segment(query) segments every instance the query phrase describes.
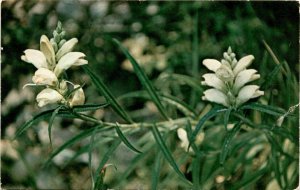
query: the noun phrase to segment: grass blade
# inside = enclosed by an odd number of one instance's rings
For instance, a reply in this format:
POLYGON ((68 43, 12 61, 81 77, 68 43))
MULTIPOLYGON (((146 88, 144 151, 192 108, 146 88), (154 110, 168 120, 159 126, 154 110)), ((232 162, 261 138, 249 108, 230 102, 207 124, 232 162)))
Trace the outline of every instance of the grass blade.
POLYGON ((94 188, 97 189, 98 189, 98 187, 103 185, 101 182, 100 184, 101 180, 101 176, 102 172, 101 172, 107 162, 110 157, 118 147, 122 141, 119 139, 117 139, 111 146, 108 150, 104 155, 103 158, 100 163, 96 171, 95 183, 94 188))
POLYGON ((184 175, 179 169, 170 151, 164 142, 164 141, 159 131, 155 125, 152 128, 152 132, 155 139, 158 145, 158 146, 162 152, 165 158, 174 170, 179 176, 181 178, 186 182, 190 184, 190 182, 186 179, 184 175))
POLYGON ((157 107, 159 111, 165 119, 169 119, 167 115, 166 111, 162 104, 160 99, 154 88, 154 87, 151 82, 146 75, 137 62, 128 51, 118 40, 114 39, 113 38, 113 42, 114 42, 119 46, 123 53, 124 53, 131 63, 133 67, 136 74, 144 88, 146 89, 152 99, 154 103, 157 107))
POLYGON ((230 145, 232 141, 232 140, 234 137, 238 132, 241 126, 241 122, 237 124, 236 123, 236 127, 235 125, 234 127, 231 131, 227 132, 227 134, 224 141, 222 149, 220 156, 220 164, 223 165, 230 149, 231 149, 230 145))
POLYGON ((101 80, 87 65, 83 65, 83 68, 86 73, 91 77, 93 83, 96 87, 99 92, 103 95, 110 104, 115 112, 119 114, 124 120, 130 123, 132 123, 133 122, 129 116, 125 111, 120 105, 117 101, 116 99, 107 87, 101 80))
POLYGON ((122 132, 121 129, 120 129, 118 124, 116 124, 115 128, 118 135, 125 145, 129 148, 135 152, 140 153, 142 152, 138 150, 128 141, 128 140, 122 132))

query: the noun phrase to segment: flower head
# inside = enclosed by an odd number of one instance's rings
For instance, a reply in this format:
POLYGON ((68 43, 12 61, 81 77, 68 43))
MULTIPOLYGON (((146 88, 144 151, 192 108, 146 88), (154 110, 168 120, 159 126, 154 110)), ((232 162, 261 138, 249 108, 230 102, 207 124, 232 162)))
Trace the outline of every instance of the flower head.
POLYGON ((202 99, 221 104, 227 107, 233 107, 235 108, 248 101, 249 99, 258 97, 264 94, 264 92, 259 90, 259 86, 255 85, 245 85, 248 83, 260 78, 260 76, 255 69, 246 69, 254 60, 254 55, 248 55, 242 58, 238 61, 236 60, 235 55, 229 47, 227 52, 224 52, 223 57, 225 58, 220 61, 213 59, 207 59, 203 60, 203 65, 207 67, 209 70, 215 72, 202 75, 204 79, 200 84, 212 87, 214 87, 205 91, 202 99))
MULTIPOLYGON (((65 33, 60 22, 59 22, 56 28, 53 33, 53 37, 49 41, 48 36, 42 35, 40 39, 40 50, 28 49, 24 51, 24 55, 21 56, 21 59, 26 62, 33 64, 37 69, 32 79, 34 84, 27 84, 23 87, 30 86, 44 86, 45 88, 38 94, 36 98, 39 108, 49 104, 57 103, 61 103, 67 106, 72 107, 75 105, 80 105, 84 104, 85 98, 84 93, 82 88, 77 89, 72 95, 69 99, 69 91, 67 83, 73 84, 72 83, 63 79, 62 73, 68 69, 72 66, 78 66, 83 65, 89 62, 83 58, 85 58, 85 54, 81 52, 71 52, 78 41, 77 38, 73 38, 67 41, 64 39, 65 33)), ((76 88, 80 87, 80 85, 72 85, 76 88)))

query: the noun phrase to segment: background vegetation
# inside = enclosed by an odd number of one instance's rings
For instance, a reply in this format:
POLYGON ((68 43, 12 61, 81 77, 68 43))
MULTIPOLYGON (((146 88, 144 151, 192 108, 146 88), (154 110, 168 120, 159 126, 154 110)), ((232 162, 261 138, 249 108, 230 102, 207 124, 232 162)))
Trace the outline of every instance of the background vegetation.
MULTIPOLYGON (((135 121, 150 122, 163 120, 152 102, 144 98, 133 98, 127 93, 142 90, 143 88, 125 55, 111 39, 116 38, 127 48, 162 94, 173 96, 189 105, 197 116, 202 116, 211 109, 211 104, 201 101, 203 88, 200 84, 202 74, 208 72, 202 65, 202 60, 206 58, 220 59, 230 45, 239 58, 248 54, 256 56, 253 66, 261 75, 260 83, 265 91, 265 96, 259 99, 260 103, 270 105, 287 111, 290 107, 299 103, 299 68, 298 59, 299 21, 298 2, 209 2, 191 1, 187 2, 137 1, 122 2, 108 1, 55 1, 9 0, 2 3, 2 14, 1 41, 3 49, 1 57, 2 64, 1 99, 1 183, 6 188, 28 187, 41 189, 54 188, 86 189, 92 186, 89 164, 97 168, 104 155, 114 144, 114 131, 106 130, 91 138, 77 139, 76 143, 66 148, 60 153, 45 167, 45 161, 65 142, 80 133, 94 127, 92 123, 79 120, 56 118, 52 128, 53 149, 50 147, 47 129, 48 125, 47 120, 39 122, 13 141, 17 129, 23 124, 41 111, 35 102, 36 91, 30 88, 22 89, 23 85, 30 82, 35 67, 19 60, 24 50, 30 48, 38 49, 40 36, 45 33, 49 38, 59 19, 62 23, 68 38, 77 37, 79 41, 76 49, 86 54, 89 65, 102 79, 116 97, 127 94, 120 102, 135 121), (92 163, 89 162, 89 146, 92 142, 94 148, 92 152, 92 163)), ((175 129, 165 133, 166 143, 181 171, 189 181, 193 181, 193 167, 200 167, 202 189, 294 189, 298 183, 298 129, 299 123, 298 108, 282 124, 283 132, 266 131, 261 129, 252 130, 247 127, 234 138, 224 166, 219 163, 219 155, 227 134, 223 124, 223 116, 217 117, 207 122, 201 146, 204 156, 198 157, 182 149, 175 129), (266 163, 266 169, 259 170, 266 163)), ((156 187, 155 181, 159 189, 183 189, 189 187, 184 181, 180 180, 163 156, 147 128, 126 132, 130 141, 144 153, 137 154, 121 143, 107 162, 117 167, 108 167, 105 174, 104 183, 110 188, 132 189, 156 187)), ((97 93, 88 75, 80 68, 75 68, 67 74, 76 83, 86 83, 85 88, 87 103, 105 103, 105 98, 97 93)), ((279 115, 270 115, 251 110, 247 114, 248 119, 255 124, 263 124, 270 127, 274 126, 279 115)), ((96 118, 105 121, 125 123, 117 114, 108 107, 88 113, 96 118)), ((185 116, 173 107, 167 106, 168 113, 173 119, 185 116)))

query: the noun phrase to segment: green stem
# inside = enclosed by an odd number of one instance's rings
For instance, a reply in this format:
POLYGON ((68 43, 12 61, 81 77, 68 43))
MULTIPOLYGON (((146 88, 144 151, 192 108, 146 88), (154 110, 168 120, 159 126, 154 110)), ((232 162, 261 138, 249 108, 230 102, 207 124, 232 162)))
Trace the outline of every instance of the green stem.
MULTIPOLYGON (((183 117, 185 118, 174 119, 176 120, 165 121, 154 123, 157 125, 155 126, 171 129, 169 128, 174 129, 181 127, 179 126, 184 126, 186 125, 188 121, 192 124, 195 125, 197 124, 197 121, 192 119, 188 117, 183 117)), ((116 125, 116 123, 106 122, 100 121, 102 120, 97 120, 97 119, 84 114, 76 113, 75 114, 77 117, 85 121, 93 122, 93 123, 102 125, 104 127, 115 127, 116 125)), ((155 124, 153 123, 146 123, 140 122, 142 123, 123 124, 118 124, 119 127, 126 128, 134 128, 151 127, 155 124)))

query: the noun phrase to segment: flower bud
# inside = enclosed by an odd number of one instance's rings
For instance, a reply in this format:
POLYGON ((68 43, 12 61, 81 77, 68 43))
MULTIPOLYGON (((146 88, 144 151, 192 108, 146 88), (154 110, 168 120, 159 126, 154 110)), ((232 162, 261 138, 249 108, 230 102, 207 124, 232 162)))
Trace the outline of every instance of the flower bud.
MULTIPOLYGON (((70 100, 69 101, 70 108, 71 107, 78 105, 83 105, 85 101, 85 97, 84 92, 82 88, 77 89, 74 93, 74 94, 70 100)), ((80 85, 74 85, 74 88, 76 88, 80 87, 80 85)))
POLYGON ((225 82, 228 82, 233 80, 234 79, 234 75, 231 69, 232 68, 229 68, 225 65, 222 64, 221 67, 216 70, 216 74, 218 78, 225 82))
POLYGON ((43 90, 37 95, 36 100, 38 102, 38 106, 41 107, 42 107, 49 104, 58 103, 62 102, 64 99, 62 95, 55 90, 50 88, 47 88, 43 90))
POLYGON ((32 77, 32 81, 36 84, 45 85, 53 86, 57 86, 56 85, 58 81, 58 80, 55 74, 51 71, 47 69, 43 68, 39 68, 35 73, 36 74, 32 77))

